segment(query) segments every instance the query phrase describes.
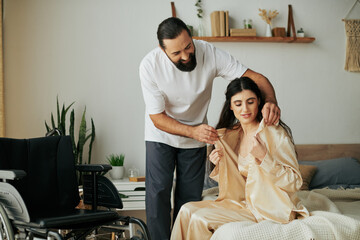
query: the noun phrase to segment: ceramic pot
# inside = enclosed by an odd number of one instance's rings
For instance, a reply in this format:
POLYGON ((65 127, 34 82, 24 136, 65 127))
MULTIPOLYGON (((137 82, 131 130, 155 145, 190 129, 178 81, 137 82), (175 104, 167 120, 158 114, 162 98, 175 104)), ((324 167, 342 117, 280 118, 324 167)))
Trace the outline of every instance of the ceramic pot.
POLYGON ((124 174, 124 167, 122 166, 112 166, 112 168, 109 172, 110 176, 113 180, 118 180, 123 178, 124 174))

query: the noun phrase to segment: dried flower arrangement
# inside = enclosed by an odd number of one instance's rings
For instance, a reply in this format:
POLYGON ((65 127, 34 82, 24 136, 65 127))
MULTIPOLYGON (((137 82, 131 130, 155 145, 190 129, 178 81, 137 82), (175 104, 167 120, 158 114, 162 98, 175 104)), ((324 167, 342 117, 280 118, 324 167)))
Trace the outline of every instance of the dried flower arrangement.
POLYGON ((272 11, 270 9, 268 12, 264 9, 260 9, 259 7, 259 12, 260 10, 259 16, 261 16, 261 17, 267 24, 271 24, 271 21, 280 13, 276 10, 272 11))

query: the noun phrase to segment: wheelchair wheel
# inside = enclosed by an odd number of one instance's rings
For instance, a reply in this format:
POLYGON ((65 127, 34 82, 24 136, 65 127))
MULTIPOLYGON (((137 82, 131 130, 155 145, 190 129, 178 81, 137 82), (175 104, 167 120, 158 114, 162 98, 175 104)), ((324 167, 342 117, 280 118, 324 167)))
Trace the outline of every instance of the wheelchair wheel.
POLYGON ((1 204, 0 205, 0 240, 14 240, 14 235, 13 231, 12 226, 9 219, 8 220, 7 214, 5 210, 1 204))

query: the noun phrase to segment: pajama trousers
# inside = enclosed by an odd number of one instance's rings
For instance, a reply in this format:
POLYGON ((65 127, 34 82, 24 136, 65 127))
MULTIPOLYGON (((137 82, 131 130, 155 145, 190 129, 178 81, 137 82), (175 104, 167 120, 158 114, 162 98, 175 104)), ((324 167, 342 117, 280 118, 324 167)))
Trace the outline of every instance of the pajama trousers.
POLYGON ((226 223, 242 221, 247 221, 258 222, 249 209, 247 209, 245 203, 237 203, 228 199, 217 202, 218 201, 208 200, 197 202, 191 202, 183 205, 179 213, 178 218, 175 223, 172 231, 171 240, 196 240, 200 239, 203 240, 210 239, 215 231, 220 227, 226 223))

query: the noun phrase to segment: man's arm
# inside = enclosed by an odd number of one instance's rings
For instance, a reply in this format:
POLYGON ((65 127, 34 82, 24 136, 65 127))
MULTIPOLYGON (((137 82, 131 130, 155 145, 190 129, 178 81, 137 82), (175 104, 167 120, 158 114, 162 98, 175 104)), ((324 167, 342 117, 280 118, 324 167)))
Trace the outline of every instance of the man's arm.
POLYGON ((261 74, 254 71, 250 69, 248 69, 243 75, 243 76, 251 78, 258 86, 261 91, 263 96, 265 100, 265 102, 272 102, 276 104, 277 104, 277 102, 274 89, 272 85, 268 79, 264 76, 261 74))
POLYGON ((164 112, 157 114, 151 114, 149 115, 156 128, 171 134, 192 138, 201 142, 204 142, 209 144, 213 144, 218 138, 217 131, 212 127, 206 124, 203 124, 195 126, 186 125, 181 123, 170 117, 164 112))
POLYGON ((264 106, 262 112, 265 121, 269 126, 278 122, 280 118, 280 108, 278 107, 274 89, 272 85, 268 79, 264 76, 263 75, 251 70, 252 69, 248 69, 243 75, 243 76, 251 78, 258 86, 265 100, 264 106))

